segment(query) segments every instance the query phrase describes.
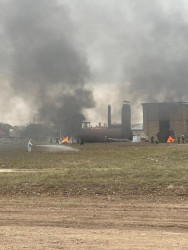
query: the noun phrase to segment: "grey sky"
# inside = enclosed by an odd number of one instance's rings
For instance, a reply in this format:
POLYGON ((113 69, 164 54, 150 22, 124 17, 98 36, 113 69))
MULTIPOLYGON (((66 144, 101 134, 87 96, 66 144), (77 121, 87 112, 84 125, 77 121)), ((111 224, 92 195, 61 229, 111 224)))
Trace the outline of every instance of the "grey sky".
POLYGON ((56 111, 62 107, 69 107, 69 101, 75 103, 70 112, 78 112, 83 110, 85 115, 94 123, 107 121, 107 105, 112 103, 112 120, 120 121, 120 111, 123 99, 131 102, 133 121, 137 122, 141 121, 142 113, 141 102, 168 101, 187 101, 188 56, 188 10, 185 0, 102 0, 98 1, 90 0, 61 0, 57 1, 41 0, 36 1, 28 0, 10 0, 8 1, 0 1, 1 7, 1 21, 0 34, 1 38, 0 59, 1 71, 0 69, 2 91, 0 103, 1 120, 11 121, 18 119, 17 113, 21 112, 23 122, 33 118, 34 113, 39 113, 45 119, 52 118, 56 111), (4 109, 3 103, 7 102, 7 99, 11 100, 4 109))

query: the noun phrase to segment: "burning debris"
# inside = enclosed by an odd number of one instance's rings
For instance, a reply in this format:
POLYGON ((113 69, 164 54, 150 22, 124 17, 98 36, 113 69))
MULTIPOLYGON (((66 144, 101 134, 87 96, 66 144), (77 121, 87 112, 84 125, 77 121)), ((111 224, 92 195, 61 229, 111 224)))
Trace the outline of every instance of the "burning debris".
POLYGON ((67 135, 61 142, 61 144, 68 143, 69 141, 69 137, 67 135))
POLYGON ((167 140, 167 143, 171 143, 175 141, 175 139, 171 136, 169 136, 167 140))

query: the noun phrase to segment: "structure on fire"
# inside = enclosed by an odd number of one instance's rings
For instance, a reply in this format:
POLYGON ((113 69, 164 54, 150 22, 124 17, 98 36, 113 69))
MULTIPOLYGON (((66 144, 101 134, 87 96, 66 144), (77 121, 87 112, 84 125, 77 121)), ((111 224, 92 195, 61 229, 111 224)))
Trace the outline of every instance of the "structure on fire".
POLYGON ((172 136, 175 138, 182 135, 182 134, 186 137, 188 137, 188 102, 171 102, 167 103, 163 102, 164 103, 142 103, 143 109, 143 127, 145 135, 147 135, 150 139, 152 135, 153 136, 157 136, 160 143, 161 142, 166 142, 168 137, 172 136))

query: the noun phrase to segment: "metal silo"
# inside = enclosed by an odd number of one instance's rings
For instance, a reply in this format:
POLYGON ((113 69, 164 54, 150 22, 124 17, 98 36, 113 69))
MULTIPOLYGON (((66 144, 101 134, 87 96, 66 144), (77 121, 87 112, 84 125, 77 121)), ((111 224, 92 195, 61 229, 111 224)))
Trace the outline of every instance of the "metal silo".
POLYGON ((131 122, 131 109, 130 102, 126 101, 123 101, 122 112, 122 123, 121 130, 122 138, 132 140, 131 122))

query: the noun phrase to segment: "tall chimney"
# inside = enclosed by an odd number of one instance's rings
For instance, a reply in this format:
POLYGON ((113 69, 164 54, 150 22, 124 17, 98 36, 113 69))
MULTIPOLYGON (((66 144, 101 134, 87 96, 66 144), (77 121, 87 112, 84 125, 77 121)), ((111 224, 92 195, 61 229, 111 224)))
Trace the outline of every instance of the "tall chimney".
POLYGON ((121 130, 122 138, 132 140, 131 122, 131 111, 130 102, 127 101, 123 101, 122 112, 122 123, 121 130))
POLYGON ((111 105, 109 103, 108 108, 108 128, 111 128, 111 105))

